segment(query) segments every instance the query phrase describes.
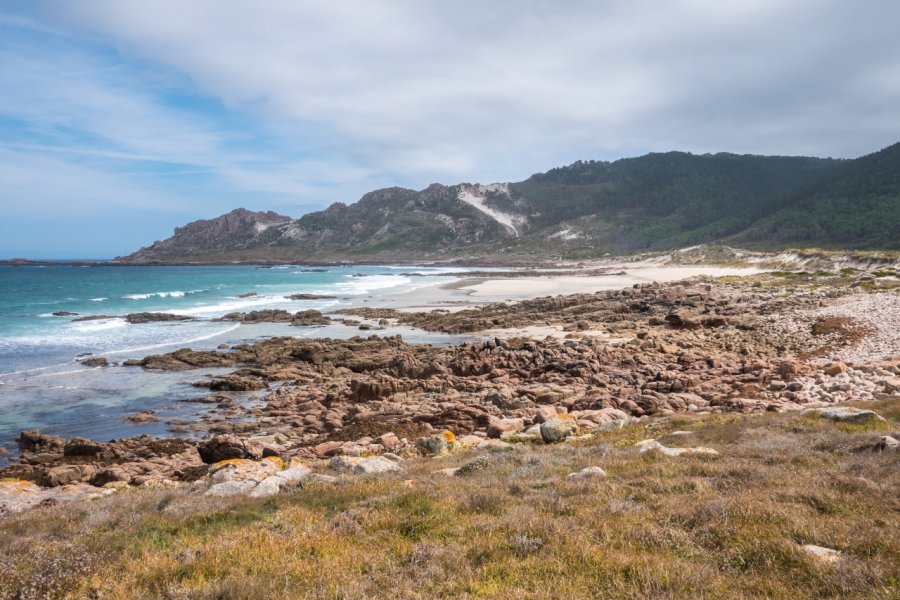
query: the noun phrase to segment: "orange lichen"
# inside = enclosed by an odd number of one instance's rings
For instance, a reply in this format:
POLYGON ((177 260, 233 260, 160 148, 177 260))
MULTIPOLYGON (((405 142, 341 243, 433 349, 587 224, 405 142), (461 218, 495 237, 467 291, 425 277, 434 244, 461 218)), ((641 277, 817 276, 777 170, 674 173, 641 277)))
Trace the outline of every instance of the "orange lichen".
POLYGON ((236 458, 219 461, 209 466, 209 473, 214 473, 224 468, 232 465, 236 467, 246 463, 251 462, 246 459, 236 458))
POLYGON ((456 437, 454 433, 450 431, 445 431, 440 434, 449 445, 453 445, 456 441, 456 437))
POLYGON ((284 470, 285 466, 284 462, 280 457, 276 456, 270 456, 262 460, 267 461, 273 464, 280 470, 284 470))

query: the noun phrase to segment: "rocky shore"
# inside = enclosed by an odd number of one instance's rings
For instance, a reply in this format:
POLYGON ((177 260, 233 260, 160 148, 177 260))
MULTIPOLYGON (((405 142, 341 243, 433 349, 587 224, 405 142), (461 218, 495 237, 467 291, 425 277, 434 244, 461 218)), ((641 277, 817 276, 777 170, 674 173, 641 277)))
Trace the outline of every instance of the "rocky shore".
MULTIPOLYGON (((20 435, 21 458, 0 472, 0 511, 16 511, 34 505, 96 496, 129 486, 161 487, 191 485, 209 494, 270 494, 314 476, 327 479, 341 473, 369 474, 396 470, 405 457, 445 454, 459 449, 512 444, 548 444, 584 440, 609 429, 679 414, 760 413, 827 409, 839 403, 859 403, 900 394, 900 296, 896 272, 875 274, 780 273, 741 278, 696 278, 672 284, 643 284, 617 291, 541 298, 456 311, 405 312, 376 308, 345 310, 368 326, 386 327, 386 335, 337 340, 281 337, 209 351, 182 350, 125 362, 128 367, 159 370, 234 369, 226 375, 198 379, 195 385, 211 392, 194 400, 210 406, 205 418, 171 425, 190 437, 159 440, 146 436, 100 443, 81 438, 65 439, 28 430, 20 435), (408 343, 389 331, 396 324, 449 333, 478 334, 480 340, 447 347, 408 343), (235 393, 269 390, 260 402, 236 402, 235 393)), ((295 324, 327 324, 328 317, 316 312, 269 311, 228 315, 224 318, 244 322, 274 321, 295 324)), ((837 412, 828 418, 877 419, 879 415, 837 412)))

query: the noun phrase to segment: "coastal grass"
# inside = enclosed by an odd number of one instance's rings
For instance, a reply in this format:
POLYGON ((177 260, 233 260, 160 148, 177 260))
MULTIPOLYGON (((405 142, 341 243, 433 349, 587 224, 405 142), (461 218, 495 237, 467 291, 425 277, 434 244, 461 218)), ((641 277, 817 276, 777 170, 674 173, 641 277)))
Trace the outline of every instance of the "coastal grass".
POLYGON ((86 504, 48 507, 0 520, 0 598, 330 598, 790 598, 900 598, 900 461, 896 452, 875 453, 870 448, 880 435, 900 429, 900 398, 867 403, 887 418, 885 423, 847 425, 801 414, 674 416, 660 422, 605 432, 592 441, 552 445, 518 444, 509 449, 469 451, 439 458, 408 460, 401 475, 347 479, 338 484, 313 483, 270 499, 210 498, 180 490, 134 490, 86 504), (668 458, 656 452, 638 453, 632 444, 652 436, 669 447, 711 446, 721 455, 668 458), (840 550, 844 558, 832 565, 821 564, 800 549, 806 543, 840 550), (609 478, 568 482, 564 476, 588 466, 602 466, 609 478), (447 476, 437 470, 462 466, 461 475, 447 476))

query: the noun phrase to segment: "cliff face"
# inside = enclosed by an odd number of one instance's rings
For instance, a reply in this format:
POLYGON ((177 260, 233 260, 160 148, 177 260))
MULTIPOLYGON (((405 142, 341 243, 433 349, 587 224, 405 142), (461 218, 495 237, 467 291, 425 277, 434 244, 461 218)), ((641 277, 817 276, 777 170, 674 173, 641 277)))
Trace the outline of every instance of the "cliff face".
POLYGON ((339 203, 295 220, 270 212, 252 212, 239 209, 215 219, 198 221, 177 229, 172 237, 119 260, 132 263, 159 262, 390 260, 436 260, 458 258, 530 259, 551 257, 588 258, 608 253, 673 248, 705 243, 733 243, 772 248, 795 245, 846 248, 900 249, 900 148, 900 144, 854 160, 723 154, 705 155, 671 152, 615 161, 580 161, 510 184, 434 186, 418 191, 394 187, 370 192, 351 205, 339 203))

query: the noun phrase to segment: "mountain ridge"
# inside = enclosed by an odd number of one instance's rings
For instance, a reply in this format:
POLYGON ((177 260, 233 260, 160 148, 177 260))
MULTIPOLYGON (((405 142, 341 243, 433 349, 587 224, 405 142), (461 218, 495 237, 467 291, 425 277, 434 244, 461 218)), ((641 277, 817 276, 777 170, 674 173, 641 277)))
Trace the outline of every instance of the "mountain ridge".
POLYGON ((395 186, 372 191, 353 204, 338 203, 295 219, 275 213, 237 209, 213 219, 195 221, 175 230, 174 236, 115 260, 125 263, 264 261, 450 260, 483 257, 506 260, 552 257, 579 259, 650 250, 664 250, 706 243, 738 243, 751 247, 776 249, 799 245, 829 248, 900 249, 900 143, 855 159, 746 155, 723 153, 697 155, 676 151, 608 161, 580 161, 533 175, 518 183, 431 185, 420 191, 395 186))

